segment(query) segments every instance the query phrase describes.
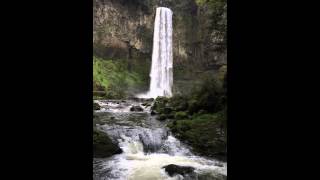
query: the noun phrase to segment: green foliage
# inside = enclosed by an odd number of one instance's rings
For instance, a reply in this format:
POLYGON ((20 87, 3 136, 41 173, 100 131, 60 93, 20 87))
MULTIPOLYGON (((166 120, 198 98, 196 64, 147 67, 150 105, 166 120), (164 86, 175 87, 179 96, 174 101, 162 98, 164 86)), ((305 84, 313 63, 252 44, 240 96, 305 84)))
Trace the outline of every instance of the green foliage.
POLYGON ((180 120, 171 122, 168 126, 177 137, 186 143, 192 146, 194 151, 204 155, 210 156, 214 156, 218 154, 225 154, 226 150, 227 141, 226 132, 227 127, 226 126, 226 118, 225 111, 223 111, 213 114, 194 114, 191 119, 180 120))
POLYGON ((188 110, 190 114, 196 113, 200 110, 205 110, 212 113, 219 111, 226 105, 226 101, 225 100, 226 96, 223 89, 221 84, 214 78, 210 77, 212 76, 206 76, 208 77, 204 77, 204 79, 200 85, 200 86, 195 87, 192 91, 192 93, 188 102, 188 110))
POLYGON ((159 97, 155 100, 154 107, 152 108, 161 113, 159 119, 164 119, 165 109, 169 107, 173 110, 170 114, 174 113, 174 119, 170 120, 168 126, 176 137, 188 144, 193 148, 194 152, 204 155, 219 158, 225 158, 227 142, 227 117, 226 115, 227 111, 226 92, 224 85, 226 80, 219 77, 214 78, 210 75, 207 76, 203 76, 200 84, 192 89, 192 93, 188 96, 176 95, 171 98, 159 97))
POLYGON ((109 98, 122 98, 126 96, 126 92, 128 88, 138 86, 142 84, 143 83, 141 75, 137 73, 133 72, 129 72, 127 69, 127 63, 123 60, 105 60, 94 56, 93 59, 93 78, 94 86, 98 86, 103 87, 103 88, 106 92, 106 97, 109 98))
POLYGON ((176 95, 171 98, 159 97, 156 100, 154 104, 153 109, 160 113, 165 113, 165 107, 169 107, 176 112, 181 111, 187 111, 191 115, 199 112, 204 113, 214 113, 220 111, 226 107, 227 102, 227 98, 226 93, 224 87, 223 89, 224 80, 216 79, 209 75, 207 76, 203 76, 201 81, 199 85, 194 87, 191 92, 188 96, 176 95))
POLYGON ((157 112, 161 114, 162 113, 164 113, 164 109, 169 101, 169 98, 163 97, 157 97, 155 100, 155 102, 153 106, 152 105, 152 110, 156 110, 157 112))
POLYGON ((188 114, 187 113, 183 111, 178 111, 180 112, 176 112, 174 117, 175 117, 176 120, 184 119, 188 118, 188 114))

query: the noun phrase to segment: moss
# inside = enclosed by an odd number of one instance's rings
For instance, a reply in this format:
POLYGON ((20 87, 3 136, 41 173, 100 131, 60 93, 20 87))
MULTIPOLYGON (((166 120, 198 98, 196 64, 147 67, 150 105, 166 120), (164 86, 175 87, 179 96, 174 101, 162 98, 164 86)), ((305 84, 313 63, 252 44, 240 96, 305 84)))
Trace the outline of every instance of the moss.
POLYGON ((140 74, 133 72, 129 72, 127 69, 127 65, 126 61, 122 60, 107 60, 93 56, 93 76, 94 90, 105 90, 105 97, 110 99, 115 98, 123 98, 127 96, 127 90, 130 88, 134 88, 140 86, 144 83, 140 74))
POLYGON ((170 122, 168 126, 175 135, 180 139, 188 144, 192 147, 194 151, 202 155, 210 156, 214 157, 218 154, 226 154, 226 146, 227 142, 226 133, 226 119, 225 112, 221 112, 213 114, 203 114, 199 115, 197 114, 193 115, 191 119, 182 120, 170 122))
POLYGON ((161 114, 164 113, 165 110, 164 110, 166 106, 169 101, 169 98, 165 97, 157 97, 155 100, 153 107, 152 105, 152 110, 157 110, 155 111, 161 114))
POLYGON ((187 119, 188 118, 188 114, 187 113, 183 111, 178 111, 180 112, 176 112, 174 118, 178 120, 183 119, 187 119))

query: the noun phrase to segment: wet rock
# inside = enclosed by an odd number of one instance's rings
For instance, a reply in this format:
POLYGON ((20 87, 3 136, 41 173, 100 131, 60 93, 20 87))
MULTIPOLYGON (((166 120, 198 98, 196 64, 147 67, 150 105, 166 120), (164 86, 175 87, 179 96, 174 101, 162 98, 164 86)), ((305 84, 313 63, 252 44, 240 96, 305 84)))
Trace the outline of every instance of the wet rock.
POLYGON ((194 170, 196 169, 190 166, 179 166, 174 164, 170 164, 166 166, 161 167, 165 169, 165 170, 171 177, 180 174, 178 175, 187 176, 194 176, 194 170))
POLYGON ((138 101, 138 102, 142 99, 135 97, 131 97, 127 99, 130 99, 128 100, 138 101))
POLYGON ((165 129, 160 128, 154 129, 148 129, 144 128, 139 130, 139 139, 140 141, 143 145, 143 151, 146 153, 150 153, 157 152, 161 147, 165 139, 167 139, 168 133, 165 129))
POLYGON ((163 112, 166 114, 170 114, 172 111, 172 107, 164 107, 163 112))
POLYGON ((146 107, 151 106, 151 104, 147 102, 143 103, 141 105, 146 107))
POLYGON ((215 163, 214 165, 219 167, 223 167, 223 164, 219 163, 215 163))
POLYGON ((99 104, 97 103, 93 103, 93 110, 100 110, 101 108, 99 104))
POLYGON ((112 142, 108 135, 95 129, 94 128, 93 137, 93 151, 94 157, 99 158, 104 158, 109 157, 113 155, 122 153, 122 149, 116 144, 112 142))
POLYGON ((157 114, 156 111, 152 110, 150 114, 152 115, 152 116, 157 114))
POLYGON ((132 106, 130 109, 130 111, 143 111, 143 108, 139 106, 132 106))
POLYGON ((157 118, 157 120, 163 121, 167 119, 167 116, 163 114, 160 114, 157 118))

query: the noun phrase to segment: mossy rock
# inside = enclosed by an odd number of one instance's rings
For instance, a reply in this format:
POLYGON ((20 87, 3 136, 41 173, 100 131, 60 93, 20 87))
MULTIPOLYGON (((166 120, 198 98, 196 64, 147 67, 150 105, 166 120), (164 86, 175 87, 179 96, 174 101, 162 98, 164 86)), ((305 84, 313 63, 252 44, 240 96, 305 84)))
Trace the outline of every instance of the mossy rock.
POLYGON ((138 112, 143 111, 143 108, 139 106, 132 106, 130 109, 130 111, 137 111, 138 112))
POLYGON ((192 147, 193 151, 198 154, 211 157, 222 157, 222 158, 226 156, 226 151, 227 139, 226 135, 227 131, 226 124, 226 116, 221 115, 224 113, 216 113, 214 114, 195 114, 189 119, 176 120, 168 124, 168 126, 174 135, 179 139, 192 147))
POLYGON ((188 110, 189 114, 192 114, 197 112, 201 109, 200 108, 199 106, 200 106, 197 100, 193 99, 191 99, 190 101, 189 99, 188 106, 188 110))
POLYGON ((176 112, 174 118, 178 120, 183 119, 187 119, 188 118, 188 114, 187 113, 183 111, 178 111, 180 112, 176 112))
POLYGON ((97 103, 93 103, 93 110, 100 110, 101 108, 99 104, 97 103))
POLYGON ((149 113, 153 116, 157 114, 156 111, 153 110, 149 113))
POLYGON ((147 102, 145 102, 140 105, 147 107, 151 106, 151 103, 147 102))
POLYGON ((107 134, 104 133, 99 131, 94 128, 93 133, 93 153, 95 158, 104 158, 109 157, 113 155, 122 153, 122 152, 121 148, 110 139, 107 134))
POLYGON ((164 114, 160 114, 157 118, 157 120, 163 121, 167 119, 167 116, 164 114))

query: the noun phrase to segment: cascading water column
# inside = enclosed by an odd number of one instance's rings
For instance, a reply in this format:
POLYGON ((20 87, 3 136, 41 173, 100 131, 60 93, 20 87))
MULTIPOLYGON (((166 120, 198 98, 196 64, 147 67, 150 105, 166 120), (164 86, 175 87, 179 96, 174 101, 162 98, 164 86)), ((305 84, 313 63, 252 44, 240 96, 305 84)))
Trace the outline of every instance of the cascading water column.
POLYGON ((150 74, 150 85, 149 92, 145 94, 138 95, 138 97, 150 97, 155 98, 158 96, 164 96, 168 97, 172 96, 173 76, 173 65, 172 42, 172 12, 169 8, 163 7, 159 7, 156 9, 156 13, 154 29, 153 45, 152 62, 150 74))

